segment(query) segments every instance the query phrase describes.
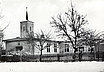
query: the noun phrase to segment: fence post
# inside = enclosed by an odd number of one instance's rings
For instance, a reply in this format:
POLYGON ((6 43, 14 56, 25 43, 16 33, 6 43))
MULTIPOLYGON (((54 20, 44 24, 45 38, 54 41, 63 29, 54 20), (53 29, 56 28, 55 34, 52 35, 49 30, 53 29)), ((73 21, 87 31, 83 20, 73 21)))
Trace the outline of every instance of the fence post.
POLYGON ((99 43, 98 45, 98 62, 99 60, 99 43))

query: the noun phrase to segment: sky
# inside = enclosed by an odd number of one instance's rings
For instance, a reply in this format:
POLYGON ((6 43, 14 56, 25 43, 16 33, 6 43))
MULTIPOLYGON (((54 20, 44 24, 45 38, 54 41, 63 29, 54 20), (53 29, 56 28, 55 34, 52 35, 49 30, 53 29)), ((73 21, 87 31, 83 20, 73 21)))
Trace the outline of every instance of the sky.
POLYGON ((51 27, 50 22, 52 20, 51 18, 52 16, 56 16, 59 13, 64 13, 62 12, 67 11, 68 7, 70 7, 71 1, 72 1, 74 6, 75 6, 75 8, 79 13, 83 15, 87 15, 86 19, 88 20, 89 24, 85 26, 87 27, 85 28, 89 28, 93 30, 97 29, 95 30, 99 31, 97 32, 104 31, 104 26, 103 22, 104 14, 103 15, 104 11, 104 0, 4 0, 0 0, 0 8, 1 12, 0 12, 3 17, 3 18, 0 19, 0 28, 2 28, 2 29, 7 25, 9 24, 9 26, 5 29, 4 34, 5 34, 4 38, 6 39, 18 37, 20 36, 20 23, 21 21, 25 21, 26 20, 25 16, 26 12, 26 7, 28 7, 28 10, 29 20, 34 22, 34 32, 39 32, 40 29, 42 29, 42 30, 47 32, 52 31, 52 33, 54 33, 54 29, 51 27))

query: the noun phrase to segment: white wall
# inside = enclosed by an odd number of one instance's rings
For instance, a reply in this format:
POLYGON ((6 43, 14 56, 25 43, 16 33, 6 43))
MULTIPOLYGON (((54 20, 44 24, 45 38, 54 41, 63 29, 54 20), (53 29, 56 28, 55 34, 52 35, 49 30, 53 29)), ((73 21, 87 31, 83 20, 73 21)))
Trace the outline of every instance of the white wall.
MULTIPOLYGON (((57 43, 57 51, 58 52, 54 52, 54 43, 55 43, 57 42, 46 42, 45 45, 48 43, 51 43, 50 48, 50 52, 47 52, 47 48, 42 51, 44 55, 45 54, 52 54, 65 53, 73 53, 74 51, 74 50, 71 45, 70 43, 59 43, 61 44, 57 43), (69 44, 69 52, 65 52, 65 44, 69 44)), ((32 49, 31 45, 26 42, 28 41, 16 41, 14 42, 8 42, 6 48, 6 50, 14 49, 15 51, 16 45, 17 47, 19 42, 20 42, 20 46, 23 46, 23 51, 22 49, 23 52, 28 54, 32 54, 32 49)), ((34 46, 35 49, 34 50, 35 54, 40 54, 40 50, 35 47, 34 46)), ((87 52, 88 51, 88 47, 84 46, 84 52, 87 52)))

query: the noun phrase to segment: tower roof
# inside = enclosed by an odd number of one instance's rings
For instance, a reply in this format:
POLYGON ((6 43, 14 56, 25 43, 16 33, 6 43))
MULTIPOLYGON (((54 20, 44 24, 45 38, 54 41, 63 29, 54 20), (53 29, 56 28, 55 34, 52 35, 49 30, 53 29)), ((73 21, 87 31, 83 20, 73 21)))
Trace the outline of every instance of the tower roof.
POLYGON ((26 20, 28 20, 28 10, 27 12, 28 7, 26 7, 26 20))
POLYGON ((26 21, 22 21, 19 23, 27 23, 25 22, 35 23, 33 21, 29 21, 28 16, 28 9, 27 11, 28 7, 26 7, 26 21))

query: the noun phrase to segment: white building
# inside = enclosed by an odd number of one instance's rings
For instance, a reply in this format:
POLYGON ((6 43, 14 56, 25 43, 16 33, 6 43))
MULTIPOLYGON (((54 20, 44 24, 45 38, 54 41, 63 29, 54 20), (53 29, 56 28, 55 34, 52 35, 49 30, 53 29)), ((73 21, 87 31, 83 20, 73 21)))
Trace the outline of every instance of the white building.
POLYGON ((3 41, 2 43, 3 37, 3 31, 0 31, 0 56, 2 52, 1 53, 3 46, 3 41))
MULTIPOLYGON (((20 24, 20 37, 9 39, 4 40, 6 47, 6 51, 9 53, 14 53, 14 54, 17 52, 16 48, 18 47, 22 47, 23 48, 22 51, 24 54, 32 54, 33 50, 31 44, 30 45, 26 39, 27 35, 33 32, 34 32, 34 22, 28 20, 28 13, 26 10, 26 21, 21 21, 20 24)), ((73 51, 73 50, 69 42, 68 41, 64 42, 66 41, 59 41, 47 40, 44 45, 45 45, 48 47, 43 50, 43 54, 51 54, 64 53, 65 52, 66 53, 70 53, 68 52, 72 53, 73 51), (50 44, 49 46, 47 45, 50 44)), ((40 54, 40 50, 38 49, 34 46, 34 54, 40 54)), ((38 44, 38 43, 40 39, 34 38, 34 42, 38 44)))
MULTIPOLYGON (((20 24, 20 37, 10 39, 4 40, 6 46, 6 50, 9 55, 9 53, 13 54, 17 54, 18 52, 17 47, 22 48, 24 49, 21 49, 23 54, 33 54, 33 52, 36 56, 36 54, 40 54, 41 51, 34 45, 34 50, 32 49, 32 45, 29 43, 28 42, 26 38, 28 35, 29 34, 33 32, 34 32, 34 22, 28 20, 28 13, 26 10, 26 21, 21 21, 20 24)), ((45 54, 56 54, 63 53, 61 54, 65 53, 63 54, 68 53, 73 53, 74 51, 74 49, 72 47, 70 42, 68 41, 60 41, 50 40, 46 40, 45 44, 43 45, 47 47, 42 51, 44 55, 45 54)), ((38 44, 38 43, 40 39, 34 38, 33 41, 34 39, 34 43, 38 44)), ((85 50, 83 51, 87 51, 89 50, 85 47, 84 46, 85 50)))

